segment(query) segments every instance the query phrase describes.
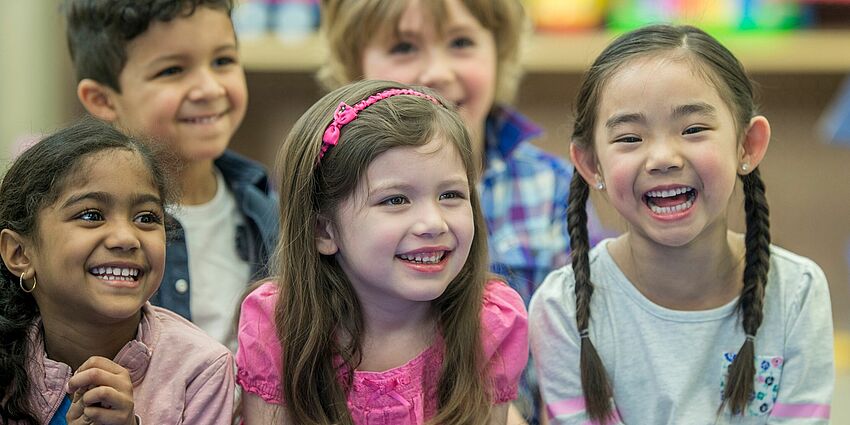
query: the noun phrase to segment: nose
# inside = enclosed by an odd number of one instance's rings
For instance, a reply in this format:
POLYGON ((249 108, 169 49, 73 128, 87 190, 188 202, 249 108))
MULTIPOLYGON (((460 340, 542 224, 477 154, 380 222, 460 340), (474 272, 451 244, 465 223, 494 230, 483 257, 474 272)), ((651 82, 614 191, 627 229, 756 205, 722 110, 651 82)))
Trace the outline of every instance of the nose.
POLYGON ((105 241, 106 247, 111 250, 126 251, 131 251, 140 248, 140 241, 137 234, 138 230, 133 223, 129 222, 114 223, 105 241))
POLYGON ((677 170, 683 167, 684 161, 680 153, 676 142, 667 138, 662 137, 648 143, 648 150, 646 163, 645 167, 647 172, 654 173, 665 173, 673 170, 677 170))
POLYGON ((439 204, 435 202, 422 205, 417 214, 416 221, 411 231, 416 235, 423 237, 435 237, 443 234, 448 231, 448 225, 443 210, 439 204))
POLYGON ((454 75, 451 59, 446 52, 435 49, 426 56, 422 71, 419 78, 418 84, 423 85, 438 90, 445 88, 452 80, 454 75))
POLYGON ((189 99, 193 101, 204 101, 214 99, 224 95, 226 91, 219 77, 214 70, 207 68, 198 69, 192 81, 192 86, 189 93, 189 99))

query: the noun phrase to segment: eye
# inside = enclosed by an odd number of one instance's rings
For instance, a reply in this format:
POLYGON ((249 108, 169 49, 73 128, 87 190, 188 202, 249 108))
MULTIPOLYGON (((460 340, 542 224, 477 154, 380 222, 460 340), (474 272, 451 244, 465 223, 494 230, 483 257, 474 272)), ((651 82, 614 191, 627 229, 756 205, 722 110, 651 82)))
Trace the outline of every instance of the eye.
POLYGON ((470 37, 462 36, 451 39, 450 47, 460 49, 472 47, 476 44, 470 37))
POLYGON ((218 58, 217 58, 213 61, 213 65, 217 67, 220 67, 228 65, 235 64, 237 61, 235 57, 231 56, 223 56, 218 58))
POLYGON ((163 221, 161 214, 154 212, 150 211, 146 211, 138 214, 134 219, 134 221, 144 224, 161 224, 163 221))
POLYGON ((684 130, 682 134, 686 135, 700 133, 698 132, 706 131, 709 129, 708 128, 700 126, 691 126, 684 130))
POLYGON ((181 67, 177 66, 171 66, 162 70, 155 74, 154 78, 165 77, 176 75, 182 72, 183 70, 181 67))
POLYGON ((624 136, 614 140, 613 143, 636 143, 642 141, 642 139, 636 136, 624 136))
POLYGON ((409 54, 414 52, 415 48, 413 44, 409 42, 402 41, 394 44, 389 50, 390 54, 397 55, 409 54))
POLYGON ((75 217, 80 220, 93 222, 94 221, 103 221, 104 219, 103 215, 97 210, 85 210, 75 217))
POLYGON ((449 191, 440 195, 440 200, 462 199, 466 199, 466 194, 460 191, 449 191))
POLYGON ((405 196, 400 195, 396 195, 386 198, 380 202, 381 204, 389 206, 396 206, 403 205, 410 202, 405 196))

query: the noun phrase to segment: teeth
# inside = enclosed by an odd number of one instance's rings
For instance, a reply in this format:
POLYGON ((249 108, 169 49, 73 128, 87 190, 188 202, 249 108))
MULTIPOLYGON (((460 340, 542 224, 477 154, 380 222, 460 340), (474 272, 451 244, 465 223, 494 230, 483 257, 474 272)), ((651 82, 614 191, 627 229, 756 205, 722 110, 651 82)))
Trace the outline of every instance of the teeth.
POLYGON ((398 255, 400 256, 398 257, 404 260, 421 263, 436 263, 440 261, 443 257, 445 253, 443 252, 436 252, 432 253, 420 253, 411 255, 405 254, 398 255))
POLYGON ((646 194, 646 196, 651 197, 661 198, 666 197, 670 197, 689 192, 691 192, 693 189, 689 187, 681 187, 675 189, 656 191, 651 191, 646 194))
POLYGON ((649 206, 652 211, 657 214, 670 214, 688 209, 693 205, 693 200, 690 199, 685 202, 681 204, 675 206, 669 207, 660 207, 653 204, 649 202, 649 206))
POLYGON ((214 115, 212 116, 204 117, 188 118, 182 120, 193 124, 207 124, 211 123, 215 121, 219 118, 219 115, 214 115))
POLYGON ((139 275, 140 271, 139 269, 133 268, 109 267, 96 267, 91 269, 90 272, 95 275, 108 278, 111 280, 132 280, 139 275))

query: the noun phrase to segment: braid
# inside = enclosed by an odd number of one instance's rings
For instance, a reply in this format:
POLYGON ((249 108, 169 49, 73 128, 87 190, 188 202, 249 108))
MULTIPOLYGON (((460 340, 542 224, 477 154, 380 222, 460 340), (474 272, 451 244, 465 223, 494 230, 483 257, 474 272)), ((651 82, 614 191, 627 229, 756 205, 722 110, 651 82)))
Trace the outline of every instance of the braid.
POLYGON ((590 301, 594 290, 590 279, 589 252, 586 206, 590 188, 577 171, 574 171, 570 188, 567 217, 570 238, 572 266, 575 278, 576 314, 577 329, 582 336, 580 340, 581 346, 580 364, 582 388, 585 396, 587 414, 593 422, 604 423, 612 416, 610 401, 612 390, 603 364, 589 337, 585 335, 588 330, 590 317, 590 301))
MULTIPOLYGON (((769 256, 770 242, 768 208, 765 192, 765 188, 758 169, 754 169, 750 174, 742 176, 745 199, 746 227, 746 260, 743 278, 744 284, 738 305, 742 313, 742 323, 745 333, 749 336, 755 336, 763 320, 763 305, 765 288, 769 269, 769 256)), ((729 369, 729 374, 724 392, 722 408, 728 403, 733 414, 743 414, 753 389, 753 379, 755 374, 754 357, 754 341, 748 337, 729 369)))

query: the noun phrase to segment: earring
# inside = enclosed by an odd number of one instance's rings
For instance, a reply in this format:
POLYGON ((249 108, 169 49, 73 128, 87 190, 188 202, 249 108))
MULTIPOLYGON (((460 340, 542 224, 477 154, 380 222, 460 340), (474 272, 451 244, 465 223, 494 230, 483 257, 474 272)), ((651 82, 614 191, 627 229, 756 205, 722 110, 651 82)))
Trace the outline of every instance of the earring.
POLYGON ((749 167, 749 164, 747 163, 743 163, 741 166, 741 170, 744 172, 748 171, 749 167))
POLYGON ((34 282, 32 286, 29 290, 26 289, 24 283, 24 273, 22 273, 19 278, 19 285, 22 290, 26 293, 32 293, 36 287, 37 285, 37 280, 35 275, 34 273, 33 278, 34 282))
POLYGON ((605 189, 605 184, 601 177, 598 174, 594 177, 596 177, 596 186, 595 184, 596 189, 601 191, 605 189))

